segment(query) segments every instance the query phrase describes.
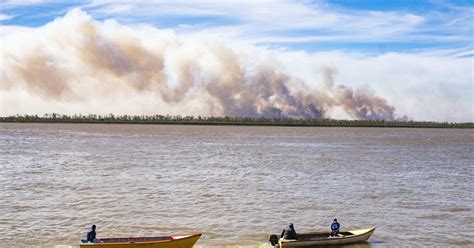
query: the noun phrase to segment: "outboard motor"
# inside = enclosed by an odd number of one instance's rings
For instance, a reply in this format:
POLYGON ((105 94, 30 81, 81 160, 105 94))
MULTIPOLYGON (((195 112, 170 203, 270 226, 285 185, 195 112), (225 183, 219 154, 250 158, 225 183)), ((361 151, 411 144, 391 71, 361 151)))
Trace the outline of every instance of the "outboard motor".
POLYGON ((269 240, 272 246, 276 246, 278 243, 279 239, 278 235, 272 234, 271 236, 270 234, 269 240))

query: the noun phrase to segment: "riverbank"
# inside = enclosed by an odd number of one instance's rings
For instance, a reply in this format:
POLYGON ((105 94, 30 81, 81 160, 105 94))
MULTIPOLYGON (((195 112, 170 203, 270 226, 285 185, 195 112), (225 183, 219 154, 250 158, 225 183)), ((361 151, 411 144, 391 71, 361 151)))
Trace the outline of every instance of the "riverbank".
POLYGON ((340 127, 387 127, 410 128, 474 128, 474 123, 470 122, 463 123, 420 121, 396 120, 386 121, 388 120, 346 120, 324 119, 314 119, 264 118, 236 117, 220 117, 168 116, 158 115, 148 116, 142 115, 138 116, 124 115, 119 116, 111 115, 104 116, 98 115, 75 115, 71 116, 55 114, 46 114, 41 117, 37 115, 21 115, 4 117, 0 117, 0 122, 15 122, 38 123, 81 123, 126 124, 167 124, 190 125, 226 125, 263 126, 317 126, 340 127))

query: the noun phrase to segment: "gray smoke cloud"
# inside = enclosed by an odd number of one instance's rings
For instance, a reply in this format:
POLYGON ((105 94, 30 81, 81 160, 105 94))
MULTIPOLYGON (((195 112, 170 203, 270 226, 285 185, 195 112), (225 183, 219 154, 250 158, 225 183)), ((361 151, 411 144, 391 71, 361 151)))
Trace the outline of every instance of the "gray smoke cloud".
MULTIPOLYGON (((90 106, 84 110, 91 112, 108 113, 124 111, 136 114, 163 113, 260 117, 277 118, 330 118, 331 109, 340 108, 353 119, 380 119, 391 120, 395 118, 395 109, 384 99, 367 90, 355 90, 350 87, 334 82, 334 71, 330 68, 325 68, 322 82, 306 82, 286 73, 270 54, 261 53, 254 58, 252 52, 222 42, 190 37, 178 37, 172 30, 161 30, 150 27, 129 27, 110 20, 99 22, 80 10, 76 9, 44 26, 26 30, 5 31, 2 35, 3 47, 1 52, 2 66, 2 80, 0 91, 14 94, 19 92, 40 99, 45 107, 42 112, 50 112, 48 103, 60 105, 69 112, 83 111, 79 105, 90 106), (68 103, 76 106, 68 109, 68 103)), ((8 106, 10 112, 16 106, 8 106)))

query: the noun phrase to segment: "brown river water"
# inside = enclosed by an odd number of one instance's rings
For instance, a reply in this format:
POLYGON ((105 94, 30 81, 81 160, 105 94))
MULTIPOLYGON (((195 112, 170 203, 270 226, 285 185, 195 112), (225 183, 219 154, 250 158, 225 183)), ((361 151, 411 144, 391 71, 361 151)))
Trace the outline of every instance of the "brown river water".
POLYGON ((60 247, 77 246, 92 224, 96 224, 98 237, 113 236, 147 236, 204 232, 198 247, 270 247, 267 241, 269 233, 278 233, 291 221, 298 232, 328 230, 333 218, 337 217, 343 229, 348 230, 375 226, 377 230, 368 242, 348 247, 421 247, 474 246, 473 184, 474 180, 474 130, 368 128, 280 127, 78 124, 26 124, 0 123, 0 247, 60 247))

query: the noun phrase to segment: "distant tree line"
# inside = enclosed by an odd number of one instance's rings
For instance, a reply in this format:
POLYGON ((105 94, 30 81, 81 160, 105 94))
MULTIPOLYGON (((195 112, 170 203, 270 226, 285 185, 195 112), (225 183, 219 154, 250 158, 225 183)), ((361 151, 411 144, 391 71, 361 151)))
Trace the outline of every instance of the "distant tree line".
POLYGON ((325 119, 310 119, 270 118, 232 117, 226 116, 222 117, 190 116, 182 116, 178 115, 174 116, 166 115, 116 115, 112 114, 106 115, 98 115, 94 114, 84 115, 67 115, 52 113, 41 116, 35 115, 18 115, 14 116, 0 117, 0 122, 22 122, 55 123, 117 123, 140 124, 183 124, 206 125, 247 125, 288 126, 326 126, 349 127, 395 127, 418 128, 474 128, 474 123, 471 122, 461 123, 400 120, 347 120, 325 119))

